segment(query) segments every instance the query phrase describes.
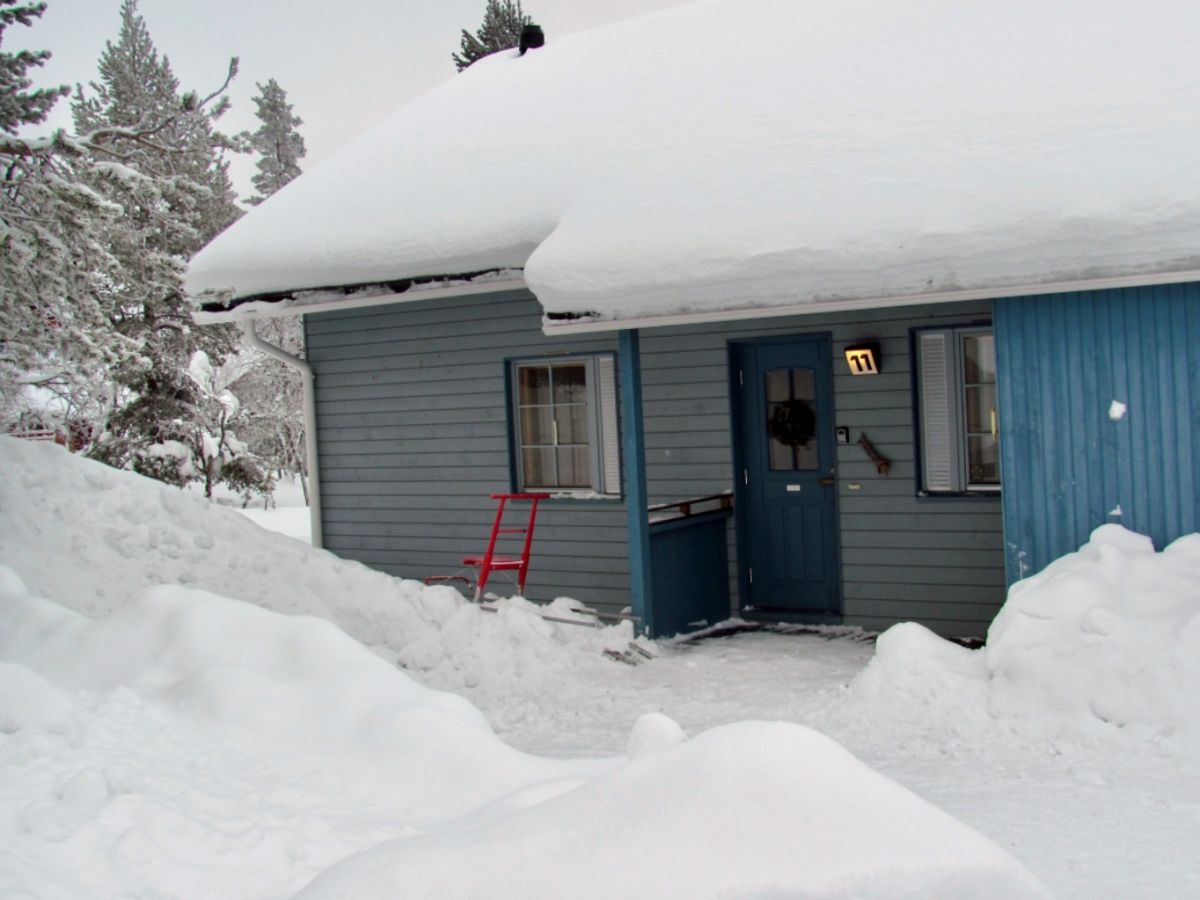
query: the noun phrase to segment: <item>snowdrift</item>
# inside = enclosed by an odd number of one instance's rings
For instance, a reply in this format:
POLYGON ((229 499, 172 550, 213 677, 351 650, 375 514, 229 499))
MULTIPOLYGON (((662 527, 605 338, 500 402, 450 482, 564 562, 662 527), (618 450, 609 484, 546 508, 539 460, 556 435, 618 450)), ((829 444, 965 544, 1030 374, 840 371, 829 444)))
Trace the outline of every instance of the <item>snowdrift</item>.
POLYGON ((0 565, 0 661, 24 667, 64 691, 84 691, 105 696, 121 690, 172 708, 204 724, 273 745, 338 756, 353 754, 386 764, 397 814, 445 815, 473 808, 497 791, 511 790, 535 777, 553 776, 557 763, 530 758, 504 745, 491 731, 482 715, 466 699, 422 687, 325 621, 308 616, 287 616, 203 591, 164 586, 148 589, 96 620, 31 595, 12 570, 0 565))
MULTIPOLYGON (((293 610, 317 599, 287 568, 298 559, 318 584, 334 581, 326 570, 340 566, 347 595, 322 598, 328 611, 353 606, 359 569, 268 534, 204 502, 47 448, 0 442, 13 474, 0 495, 5 534, 0 566, 0 791, 0 889, 51 897, 147 895, 174 897, 285 896, 315 877, 304 897, 610 897, 615 892, 686 898, 774 893, 814 897, 1047 896, 1033 876, 991 841, 865 766, 831 740, 798 725, 749 723, 714 729, 691 740, 662 715, 639 721, 624 758, 560 761, 524 755, 501 743, 469 702, 422 686, 326 621, 293 610), (271 605, 293 608, 288 616, 203 589, 165 584, 119 592, 112 585, 162 577, 164 569, 194 573, 193 582, 249 575, 251 591, 271 605), (89 616, 35 595, 6 559, 64 593, 89 616), (30 527, 18 534, 13 515, 23 509, 30 527), (225 527, 243 539, 244 547, 226 545, 225 527)), ((532 627, 549 625, 516 606, 492 619, 457 619, 490 635, 490 655, 513 649, 511 619, 532 627)), ((453 597, 408 587, 417 602, 443 603, 462 613, 453 597)), ((552 646, 544 631, 528 639, 525 646, 552 646)), ((433 648, 450 660, 456 643, 449 639, 433 648)), ((487 638, 460 638, 468 650, 487 638)))
MULTIPOLYGON (((332 867, 299 895, 305 897, 610 897, 615 893, 687 898, 752 895, 879 898, 939 896, 1017 898, 1049 896, 1031 874, 990 841, 859 762, 834 742, 803 726, 784 723, 745 723, 717 728, 689 741, 661 715, 634 730, 630 759, 562 762, 525 756, 500 743, 466 701, 422 688, 323 621, 277 614, 212 594, 177 588, 152 588, 97 621, 29 595, 11 569, 0 568, 0 671, 12 688, 0 691, 0 761, 34 757, 42 767, 56 762, 38 732, 71 732, 74 763, 101 751, 73 721, 70 697, 82 691, 129 706, 141 701, 181 716, 214 739, 295 756, 324 757, 360 795, 369 788, 386 796, 399 837, 332 867)), ((83 833, 108 844, 125 823, 110 807, 149 805, 146 783, 167 777, 171 760, 160 760, 154 776, 133 777, 113 764, 86 766, 57 779, 49 797, 26 798, 2 820, 19 822, 15 835, 0 833, 21 859, 36 855, 39 843, 63 844, 83 833)), ((145 839, 155 845, 163 838, 150 827, 145 839)), ((189 865, 206 856, 201 848, 190 853, 189 865)), ((182 890, 176 896, 209 895, 209 891, 182 890)))
POLYGON ((452 588, 394 578, 257 527, 234 511, 154 481, 63 452, 59 447, 0 438, 0 555, 37 594, 92 617, 112 611, 144 589, 158 585, 184 586, 239 599, 280 613, 312 615, 331 622, 388 661, 399 665, 427 686, 466 693, 491 712, 493 726, 503 731, 507 722, 529 714, 520 701, 512 701, 514 685, 553 684, 563 670, 583 670, 603 679, 618 664, 602 659, 603 648, 625 649, 633 636, 630 624, 597 629, 546 622, 520 597, 502 602, 500 613, 483 612, 452 588))
POLYGON ((749 722, 715 728, 691 740, 647 753, 574 790, 478 829, 389 843, 332 868, 299 895, 304 900, 393 898, 397 896, 452 898, 690 898, 708 897, 903 898, 931 897, 994 898, 1050 896, 1001 850, 901 787, 864 766, 831 739, 794 724, 749 722))
POLYGON ((1093 745, 1140 753, 1149 748, 1169 757, 1196 758, 1200 744, 1200 584, 1200 534, 1186 535, 1157 553, 1149 539, 1112 524, 1098 528, 1085 546, 1010 588, 1008 600, 990 628, 986 648, 971 651, 947 642, 913 622, 895 626, 879 637, 876 656, 852 686, 855 701, 900 731, 912 733, 900 723, 917 718, 930 733, 953 734, 975 743, 1015 738, 1066 753, 1093 745))

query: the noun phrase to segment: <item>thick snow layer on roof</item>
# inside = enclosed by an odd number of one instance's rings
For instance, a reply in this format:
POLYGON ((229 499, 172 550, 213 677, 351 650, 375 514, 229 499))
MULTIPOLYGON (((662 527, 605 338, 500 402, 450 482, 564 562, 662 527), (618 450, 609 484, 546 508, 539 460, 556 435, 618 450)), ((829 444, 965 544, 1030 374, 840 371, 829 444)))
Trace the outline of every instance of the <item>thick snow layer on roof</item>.
POLYGON ((191 292, 230 292, 237 296, 518 266, 548 312, 591 312, 604 319, 879 298, 1189 271, 1200 268, 1200 134, 1195 115, 1196 84, 1200 82, 1200 6, 1188 0, 1097 0, 1084 6, 1035 0, 813 0, 708 0, 576 35, 548 36, 547 45, 520 58, 514 50, 493 55, 405 107, 241 219, 194 259, 188 279, 191 292))

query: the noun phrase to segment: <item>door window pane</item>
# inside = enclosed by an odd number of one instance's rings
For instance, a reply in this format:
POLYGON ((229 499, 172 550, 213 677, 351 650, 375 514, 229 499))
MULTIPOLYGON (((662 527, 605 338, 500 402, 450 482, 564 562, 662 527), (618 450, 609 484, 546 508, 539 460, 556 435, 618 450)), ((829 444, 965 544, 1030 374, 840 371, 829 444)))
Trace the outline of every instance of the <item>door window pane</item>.
POLYGON ((769 370, 764 375, 765 420, 769 468, 774 471, 816 470, 819 464, 816 434, 817 423, 815 370, 807 368, 769 370))

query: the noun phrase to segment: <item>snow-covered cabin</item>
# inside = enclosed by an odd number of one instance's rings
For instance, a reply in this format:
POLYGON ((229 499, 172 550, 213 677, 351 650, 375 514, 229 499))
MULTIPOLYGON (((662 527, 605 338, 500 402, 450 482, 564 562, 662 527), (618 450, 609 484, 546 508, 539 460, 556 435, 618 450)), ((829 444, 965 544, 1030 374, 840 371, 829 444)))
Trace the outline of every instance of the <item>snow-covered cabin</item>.
POLYGON ((707 0, 485 59, 403 108, 244 217, 193 259, 187 281, 209 322, 302 312, 313 373, 324 546, 408 578, 452 572, 486 540, 496 491, 545 490, 527 593, 536 600, 568 595, 609 612, 629 606, 651 633, 669 633, 738 612, 747 617, 878 626, 913 618, 947 635, 982 635, 1011 582, 1081 544, 1096 526, 1116 521, 1164 543, 1200 524, 1200 158, 1200 6, 1187 0, 1098 0, 1085 6, 1030 0, 707 0), (733 502, 685 503, 730 492, 733 502))

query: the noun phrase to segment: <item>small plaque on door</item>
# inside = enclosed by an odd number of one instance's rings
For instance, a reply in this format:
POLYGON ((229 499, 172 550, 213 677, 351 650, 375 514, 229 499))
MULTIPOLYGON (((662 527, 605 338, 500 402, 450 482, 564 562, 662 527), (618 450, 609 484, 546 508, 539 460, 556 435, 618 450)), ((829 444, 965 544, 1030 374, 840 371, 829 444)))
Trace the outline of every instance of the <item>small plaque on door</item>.
POLYGON ((785 489, 789 492, 800 492, 802 489, 802 485, 796 484, 788 484, 785 489))

